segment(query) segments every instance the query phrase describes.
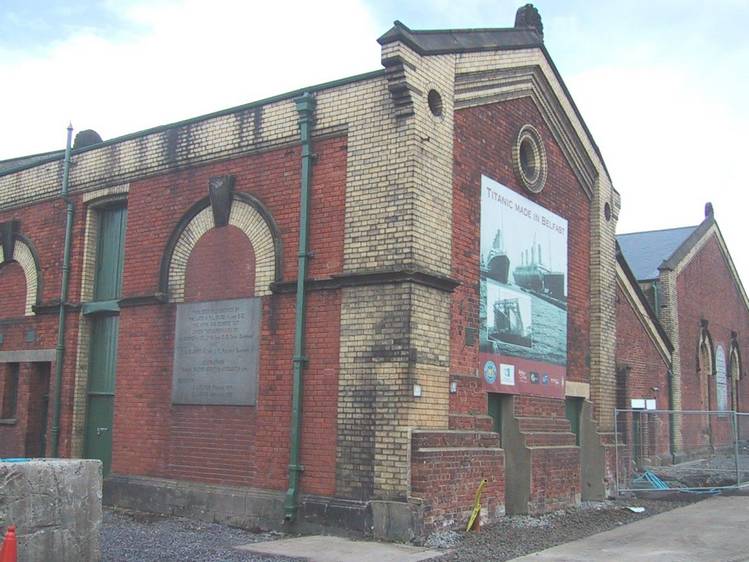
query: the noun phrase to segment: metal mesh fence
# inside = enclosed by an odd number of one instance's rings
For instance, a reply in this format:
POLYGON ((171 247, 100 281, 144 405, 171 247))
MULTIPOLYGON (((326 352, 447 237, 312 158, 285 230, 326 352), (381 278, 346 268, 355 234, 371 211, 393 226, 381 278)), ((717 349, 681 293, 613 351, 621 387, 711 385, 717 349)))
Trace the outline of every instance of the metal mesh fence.
POLYGON ((741 487, 749 484, 749 414, 730 411, 617 410, 615 411, 616 441, 616 485, 619 492, 645 490, 688 490, 699 491, 741 487))

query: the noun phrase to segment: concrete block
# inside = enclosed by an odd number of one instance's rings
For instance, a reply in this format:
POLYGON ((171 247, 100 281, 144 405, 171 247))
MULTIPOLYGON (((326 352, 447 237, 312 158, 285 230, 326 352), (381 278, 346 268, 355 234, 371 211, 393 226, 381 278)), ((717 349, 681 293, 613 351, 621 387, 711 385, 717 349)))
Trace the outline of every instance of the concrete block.
POLYGON ((420 532, 419 525, 420 517, 414 513, 415 506, 405 502, 393 501, 371 501, 373 524, 373 533, 375 538, 403 542, 411 542, 420 532))
POLYGON ((34 459, 27 462, 0 462, 0 529, 4 530, 8 525, 17 525, 19 560, 26 562, 75 562, 84 561, 95 562, 101 559, 100 534, 102 519, 102 473, 101 462, 97 460, 56 460, 34 459))

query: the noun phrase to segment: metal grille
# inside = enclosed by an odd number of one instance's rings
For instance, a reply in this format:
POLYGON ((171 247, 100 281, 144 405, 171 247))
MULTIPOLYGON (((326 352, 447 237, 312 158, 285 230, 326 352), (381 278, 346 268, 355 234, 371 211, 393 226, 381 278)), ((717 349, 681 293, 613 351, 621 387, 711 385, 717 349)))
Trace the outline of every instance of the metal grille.
POLYGON ((616 487, 619 492, 650 490, 676 490, 700 492, 749 486, 749 414, 729 411, 617 410, 615 414, 616 487))

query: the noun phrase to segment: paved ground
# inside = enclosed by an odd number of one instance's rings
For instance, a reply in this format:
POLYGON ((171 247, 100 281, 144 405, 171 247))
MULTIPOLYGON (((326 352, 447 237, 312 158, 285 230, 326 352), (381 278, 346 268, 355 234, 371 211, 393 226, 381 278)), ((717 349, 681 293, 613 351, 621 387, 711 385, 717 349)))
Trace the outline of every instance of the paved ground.
POLYGON ((103 562, 228 562, 293 561, 337 562, 341 561, 408 562, 429 559, 445 562, 478 562, 514 560, 566 561, 603 560, 612 562, 649 560, 676 562, 699 561, 749 561, 749 496, 715 497, 692 504, 705 496, 686 495, 686 499, 654 500, 632 498, 603 502, 589 502, 577 507, 536 517, 508 516, 482 528, 480 533, 465 533, 458 531, 442 531, 431 536, 426 549, 361 541, 347 541, 333 537, 297 537, 270 532, 250 532, 221 525, 171 517, 106 510, 102 534, 103 562), (644 506, 644 513, 633 513, 626 507, 644 506))
POLYGON ((397 544, 357 541, 352 541, 344 538, 329 536, 309 536, 250 544, 237 547, 254 553, 283 555, 289 557, 303 557, 311 562, 415 562, 429 559, 443 554, 437 551, 431 551, 424 548, 397 544))
POLYGON ((699 503, 657 515, 647 519, 516 559, 524 561, 544 561, 569 562, 599 560, 628 562, 653 561, 684 562, 727 561, 736 562, 749 560, 749 497, 743 496, 709 498, 699 503))
POLYGON ((602 502, 584 502, 579 506, 537 516, 517 515, 503 517, 493 523, 482 527, 480 533, 467 533, 456 531, 438 532, 429 537, 427 546, 451 549, 439 562, 499 562, 509 560, 626 525, 704 499, 704 495, 690 494, 671 494, 672 498, 659 500, 640 498, 624 498, 602 502), (630 511, 629 507, 642 508, 639 513, 630 511))

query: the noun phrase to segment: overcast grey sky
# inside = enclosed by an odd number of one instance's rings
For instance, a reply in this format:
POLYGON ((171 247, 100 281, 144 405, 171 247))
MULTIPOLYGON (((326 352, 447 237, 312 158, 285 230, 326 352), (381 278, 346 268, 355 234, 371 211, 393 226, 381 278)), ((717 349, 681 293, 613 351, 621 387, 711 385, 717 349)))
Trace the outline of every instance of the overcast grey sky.
MULTIPOLYGON (((94 128, 106 139, 236 105, 298 88, 380 68, 378 38, 397 18, 413 29, 464 27, 510 27, 521 1, 372 0, 258 2, 183 0, 3 0, 0 10, 0 111, 4 134, 0 136, 0 159, 64 148, 67 121, 77 129, 94 128)), ((744 230, 748 186, 741 169, 747 146, 749 82, 749 0, 682 0, 572 1, 544 0, 536 2, 545 25, 545 42, 601 150, 623 202, 618 231, 625 232, 697 224, 702 220, 704 202, 712 200, 718 221, 741 275, 749 284, 749 247, 744 230)))

